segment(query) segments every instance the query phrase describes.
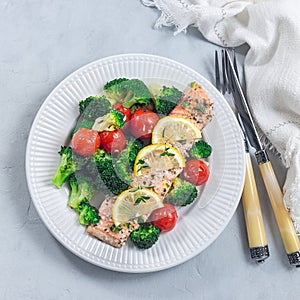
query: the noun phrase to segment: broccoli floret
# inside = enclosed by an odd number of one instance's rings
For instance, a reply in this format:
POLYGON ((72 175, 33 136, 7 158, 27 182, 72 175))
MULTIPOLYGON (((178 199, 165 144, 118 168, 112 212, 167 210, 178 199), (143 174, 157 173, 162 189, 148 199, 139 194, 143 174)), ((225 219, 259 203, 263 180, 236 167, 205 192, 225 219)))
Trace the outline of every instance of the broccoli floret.
POLYGON ((133 170, 136 157, 139 151, 143 148, 143 144, 140 140, 131 138, 133 139, 128 140, 126 148, 127 154, 125 153, 124 157, 128 158, 128 161, 131 168, 131 170, 133 170))
POLYGON ((127 184, 124 180, 124 179, 118 176, 115 170, 112 156, 101 149, 100 150, 99 148, 93 156, 93 160, 97 167, 97 169, 102 180, 107 189, 112 193, 116 195, 120 194, 123 191, 129 188, 128 182, 127 184))
POLYGON ((63 146, 61 146, 61 150, 58 152, 61 156, 60 162, 52 181, 58 188, 61 188, 62 186, 73 173, 82 169, 87 165, 90 163, 90 157, 84 157, 79 155, 74 152, 73 152, 71 147, 63 146))
POLYGON ((138 79, 130 79, 132 80, 125 81, 120 84, 127 90, 126 95, 123 100, 123 106, 127 108, 129 108, 135 104, 144 104, 146 105, 151 103, 151 96, 149 91, 147 87, 144 82, 138 79))
POLYGON ((92 185, 96 191, 108 192, 106 191, 108 191, 102 179, 98 170, 97 165, 93 157, 94 156, 91 156, 91 160, 86 166, 83 171, 84 175, 92 185))
POLYGON ((192 203, 196 198, 198 194, 198 190, 197 190, 196 186, 178 177, 174 180, 172 187, 172 188, 165 198, 164 202, 167 203, 171 204, 175 206, 185 206, 192 203))
POLYGON ((126 141, 127 146, 122 150, 118 156, 114 161, 115 170, 119 177, 124 179, 128 184, 130 184, 132 179, 132 173, 134 165, 135 159, 138 153, 143 147, 143 143, 139 140, 137 140, 133 138, 130 139, 126 141))
POLYGON ((190 151, 191 158, 192 157, 198 159, 202 158, 206 158, 210 156, 212 151, 212 147, 207 143, 203 140, 199 140, 201 141, 197 141, 192 147, 190 151))
POLYGON ((115 109, 111 109, 107 114, 102 117, 97 118, 92 128, 100 132, 105 130, 112 131, 116 129, 118 129, 124 126, 126 118, 124 114, 119 111, 115 109))
POLYGON ((156 112, 160 114, 167 115, 172 111, 181 99, 182 95, 181 91, 174 87, 168 87, 164 86, 159 89, 153 94, 156 112))
POLYGON ((85 225, 87 226, 92 224, 97 225, 100 219, 100 217, 97 209, 88 203, 81 203, 77 209, 77 210, 79 214, 79 220, 80 224, 85 225))
POLYGON ((73 154, 72 158, 74 163, 75 163, 76 171, 80 171, 81 170, 86 169, 86 167, 90 164, 92 160, 92 156, 82 156, 78 154, 75 152, 73 152, 73 154))
POLYGON ((74 173, 76 169, 76 165, 73 160, 72 157, 72 152, 73 152, 71 147, 63 146, 61 146, 61 150, 58 153, 61 155, 59 165, 54 176, 52 180, 53 184, 58 188, 61 188, 64 183, 66 182, 70 175, 74 173))
POLYGON ((144 82, 138 79, 134 79, 118 78, 107 83, 104 87, 104 92, 106 96, 111 102, 113 104, 116 102, 122 102, 124 107, 129 108, 135 104, 142 104, 147 105, 151 103, 151 96, 149 91, 147 87, 144 82))
POLYGON ((80 118, 80 122, 85 121, 93 122, 99 117, 101 117, 105 115, 109 112, 111 108, 111 104, 110 103, 106 98, 105 96, 101 96, 95 95, 97 96, 91 96, 85 99, 86 100, 81 100, 79 104, 80 118))
POLYGON ((78 173, 73 173, 70 177, 69 182, 71 190, 69 195, 68 204, 71 208, 76 209, 83 203, 85 202, 89 202, 93 197, 95 193, 95 192, 94 188, 91 182, 86 178, 78 173))
POLYGON ((121 83, 129 80, 130 79, 122 78, 118 78, 108 82, 104 85, 103 91, 104 89, 104 93, 109 100, 110 100, 111 104, 115 104, 117 102, 121 102, 123 99, 127 91, 121 84, 121 83))
POLYGON ((157 241, 160 235, 160 229, 148 223, 144 223, 140 225, 138 229, 130 233, 130 238, 134 245, 141 249, 147 249, 153 246, 157 241))

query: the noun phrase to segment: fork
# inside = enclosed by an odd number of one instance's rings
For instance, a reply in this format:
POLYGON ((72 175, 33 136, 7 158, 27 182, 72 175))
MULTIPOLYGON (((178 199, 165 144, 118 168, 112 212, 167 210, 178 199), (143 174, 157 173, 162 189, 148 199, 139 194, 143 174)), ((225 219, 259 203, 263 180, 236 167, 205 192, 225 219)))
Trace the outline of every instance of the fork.
MULTIPOLYGON (((245 219, 251 258, 259 263, 264 262, 269 256, 269 251, 263 219, 254 175, 249 149, 249 145, 241 119, 239 114, 235 112, 235 107, 233 103, 234 100, 231 91, 231 86, 229 83, 229 76, 227 71, 228 63, 225 58, 224 49, 221 53, 222 60, 220 69, 219 62, 219 55, 217 49, 215 52, 215 83, 216 87, 225 97, 236 114, 238 122, 239 122, 244 140, 246 156, 246 170, 244 186, 242 194, 242 201, 245 219)), ((231 52, 233 57, 234 67, 237 74, 238 74, 235 52, 233 48, 231 52)))

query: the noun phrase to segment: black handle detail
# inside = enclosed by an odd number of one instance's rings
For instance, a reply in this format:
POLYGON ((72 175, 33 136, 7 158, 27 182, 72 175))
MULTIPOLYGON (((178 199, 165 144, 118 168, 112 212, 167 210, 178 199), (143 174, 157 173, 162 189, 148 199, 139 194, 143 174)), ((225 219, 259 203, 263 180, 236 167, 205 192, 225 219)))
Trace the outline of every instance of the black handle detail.
POLYGON ((297 268, 300 267, 300 251, 295 252, 290 254, 287 254, 289 261, 290 264, 297 267, 297 268))
POLYGON ((261 263, 263 262, 270 256, 269 251, 268 245, 259 247, 251 248, 250 249, 251 258, 255 260, 259 263, 261 263))

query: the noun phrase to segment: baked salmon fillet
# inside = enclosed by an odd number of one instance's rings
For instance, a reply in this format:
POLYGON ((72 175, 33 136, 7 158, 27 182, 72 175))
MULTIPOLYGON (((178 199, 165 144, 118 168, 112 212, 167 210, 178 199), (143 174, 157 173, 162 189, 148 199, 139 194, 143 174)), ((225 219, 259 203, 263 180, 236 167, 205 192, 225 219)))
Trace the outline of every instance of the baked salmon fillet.
POLYGON ((179 176, 179 175, 183 170, 183 168, 176 168, 168 170, 164 170, 160 172, 151 174, 147 174, 138 176, 133 176, 132 179, 132 184, 131 182, 132 187, 138 186, 140 184, 143 186, 153 190, 153 191, 159 195, 162 200, 164 199, 166 195, 169 191, 175 178, 179 176))
POLYGON ((137 229, 140 225, 136 222, 131 222, 125 225, 121 225, 116 228, 112 219, 112 208, 115 201, 116 197, 109 196, 104 199, 99 209, 100 220, 97 225, 89 225, 86 231, 93 236, 106 243, 114 247, 119 248, 125 243, 129 236, 132 231, 137 229))
POLYGON ((183 91, 183 95, 181 101, 177 105, 171 112, 168 116, 174 116, 186 118, 195 123, 196 126, 201 130, 210 122, 213 117, 213 105, 210 99, 206 93, 198 83, 194 82, 183 91))

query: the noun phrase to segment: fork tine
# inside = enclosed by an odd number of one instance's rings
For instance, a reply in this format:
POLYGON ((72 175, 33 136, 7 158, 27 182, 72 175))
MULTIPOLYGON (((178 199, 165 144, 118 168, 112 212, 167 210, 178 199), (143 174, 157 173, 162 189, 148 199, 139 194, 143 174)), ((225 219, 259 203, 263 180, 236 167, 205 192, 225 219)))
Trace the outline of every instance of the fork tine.
MULTIPOLYGON (((228 51, 226 56, 227 66, 226 70, 228 82, 229 89, 231 89, 231 91, 234 91, 234 87, 233 82, 234 81, 233 76, 233 71, 229 66, 229 60, 227 56, 230 55, 228 51)), ((232 53, 233 59, 234 62, 235 60, 234 71, 236 72, 238 71, 236 59, 235 51, 233 48, 231 52, 232 53)), ((238 79, 239 79, 238 74, 237 72, 236 74, 238 79)))
POLYGON ((236 74, 238 79, 239 79, 239 76, 238 71, 236 58, 235 49, 234 48, 232 49, 233 55, 233 63, 236 74))
POLYGON ((220 91, 221 91, 221 87, 220 74, 219 65, 218 56, 218 52, 219 51, 215 50, 215 74, 216 88, 220 91))
POLYGON ((229 94, 233 91, 232 78, 233 80, 231 70, 229 66, 229 61, 227 56, 228 54, 228 53, 227 51, 227 55, 223 55, 225 56, 225 68, 224 73, 225 71, 227 79, 227 84, 228 92, 229 94))
POLYGON ((226 68, 225 53, 223 49, 222 50, 222 78, 223 80, 222 91, 224 95, 226 93, 228 84, 226 74, 226 68))
POLYGON ((227 79, 226 86, 228 93, 230 94, 232 90, 232 83, 231 79, 232 74, 230 73, 229 62, 227 55, 225 55, 225 50, 224 52, 225 66, 225 70, 223 70, 225 74, 227 79))

